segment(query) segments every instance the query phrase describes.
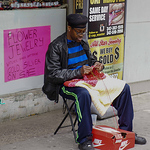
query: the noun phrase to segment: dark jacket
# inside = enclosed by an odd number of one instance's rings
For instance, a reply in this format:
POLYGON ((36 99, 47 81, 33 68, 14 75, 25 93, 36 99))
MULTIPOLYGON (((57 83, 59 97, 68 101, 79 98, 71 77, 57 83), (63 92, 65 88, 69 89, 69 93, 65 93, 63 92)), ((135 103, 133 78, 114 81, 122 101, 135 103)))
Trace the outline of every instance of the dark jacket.
MULTIPOLYGON (((67 33, 65 33, 55 39, 54 41, 49 44, 48 50, 46 54, 45 63, 44 83, 42 90, 47 96, 50 100, 54 100, 57 102, 58 102, 59 92, 60 87, 65 81, 70 80, 76 78, 82 78, 82 76, 79 68, 74 70, 67 69, 68 63, 68 56, 67 37, 67 33)), ((94 64, 97 61, 91 54, 88 43, 83 40, 82 39, 81 44, 82 46, 85 51, 88 58, 88 63, 90 66, 94 64)))

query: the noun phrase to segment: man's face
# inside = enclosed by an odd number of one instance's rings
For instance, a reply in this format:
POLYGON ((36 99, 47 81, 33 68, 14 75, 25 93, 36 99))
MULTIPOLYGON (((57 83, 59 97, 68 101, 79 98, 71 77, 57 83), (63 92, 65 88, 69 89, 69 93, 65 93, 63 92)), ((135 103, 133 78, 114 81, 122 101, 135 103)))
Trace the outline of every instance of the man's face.
POLYGON ((82 40, 84 35, 86 32, 86 28, 72 28, 72 26, 69 30, 69 35, 71 39, 69 40, 73 40, 77 42, 81 42, 81 40, 82 40))

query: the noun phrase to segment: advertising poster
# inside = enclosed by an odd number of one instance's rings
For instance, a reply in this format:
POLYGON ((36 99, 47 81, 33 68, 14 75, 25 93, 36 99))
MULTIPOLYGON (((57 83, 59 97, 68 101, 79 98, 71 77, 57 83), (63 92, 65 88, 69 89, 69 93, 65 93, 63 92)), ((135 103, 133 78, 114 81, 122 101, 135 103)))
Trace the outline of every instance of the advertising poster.
POLYGON ((126 0, 89 0, 88 19, 89 17, 88 26, 88 40, 90 47, 91 51, 96 58, 105 65, 105 70, 104 68, 103 72, 108 74, 114 78, 122 79, 123 72, 123 68, 124 48, 124 38, 125 18, 125 14, 126 0))
POLYGON ((51 40, 50 37, 50 26, 41 26, 37 27, 21 28, 16 29, 4 30, 4 60, 5 78, 5 82, 6 82, 23 78, 31 77, 32 76, 36 76, 44 74, 45 55, 49 44, 51 40))
POLYGON ((77 13, 82 14, 83 8, 83 0, 74 0, 75 6, 74 4, 75 8, 75 13, 77 13))

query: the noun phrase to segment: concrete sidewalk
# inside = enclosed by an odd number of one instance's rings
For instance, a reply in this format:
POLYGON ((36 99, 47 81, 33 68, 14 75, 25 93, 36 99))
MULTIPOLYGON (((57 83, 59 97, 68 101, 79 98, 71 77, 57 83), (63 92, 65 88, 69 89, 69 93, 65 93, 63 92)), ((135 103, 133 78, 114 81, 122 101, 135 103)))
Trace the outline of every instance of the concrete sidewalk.
MULTIPOLYGON (((55 130, 59 124, 62 119, 64 115, 61 110, 55 110, 57 111, 53 111, 43 114, 15 120, 12 121, 8 121, 0 123, 0 150, 78 150, 77 144, 74 141, 73 133, 72 132, 70 127, 66 128, 60 129, 56 135, 53 134, 55 130)), ((138 135, 143 136, 147 139, 147 144, 145 145, 137 145, 136 144, 134 148, 131 149, 136 150, 149 150, 150 148, 150 97, 150 93, 143 93, 145 94, 141 94, 132 96, 133 100, 135 116, 134 114, 134 130, 138 135)), ((115 125, 113 117, 108 119, 102 120, 97 120, 97 126, 98 124, 102 125, 106 125, 114 127, 115 125)), ((67 119, 66 124, 70 123, 67 119)))

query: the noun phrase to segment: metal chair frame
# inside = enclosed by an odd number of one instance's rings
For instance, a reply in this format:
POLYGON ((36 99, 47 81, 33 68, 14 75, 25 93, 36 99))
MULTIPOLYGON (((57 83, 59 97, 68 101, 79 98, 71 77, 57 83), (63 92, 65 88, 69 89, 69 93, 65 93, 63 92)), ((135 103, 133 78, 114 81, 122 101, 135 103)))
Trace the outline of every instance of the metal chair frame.
POLYGON ((67 111, 66 115, 65 116, 57 128, 54 133, 54 135, 57 133, 60 128, 64 128, 67 127, 72 126, 72 129, 75 141, 76 143, 76 139, 77 137, 75 127, 77 119, 77 116, 74 121, 73 123, 73 121, 72 114, 71 116, 71 111, 74 105, 75 105, 75 101, 73 101, 73 102, 70 107, 70 109, 67 103, 67 99, 63 98, 64 104, 67 111), (62 126, 65 120, 67 119, 68 115, 69 115, 71 125, 62 126))

